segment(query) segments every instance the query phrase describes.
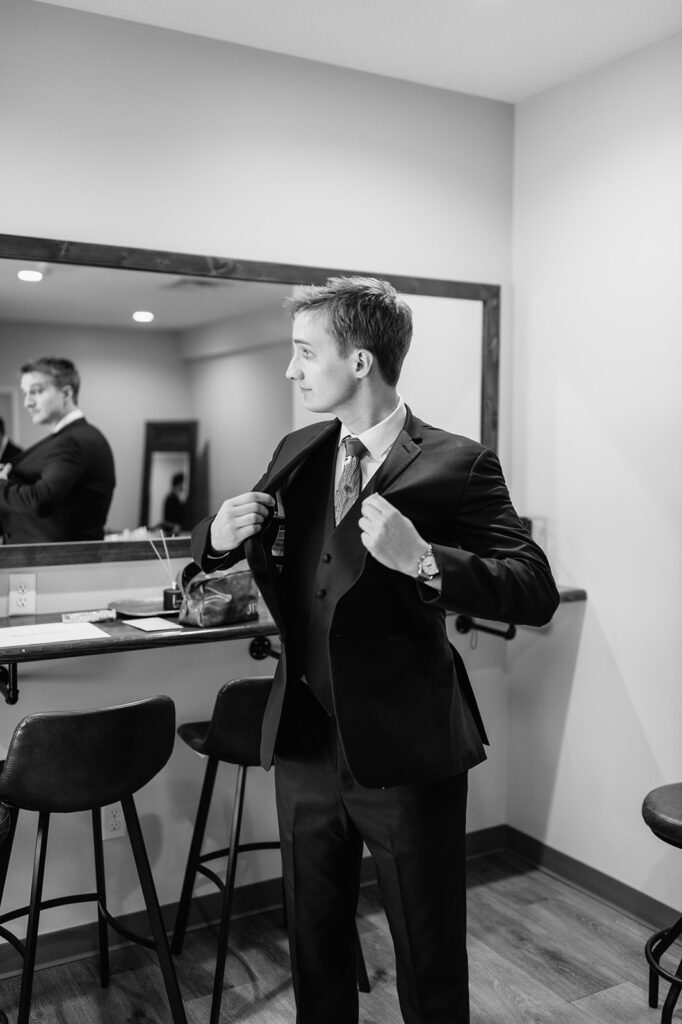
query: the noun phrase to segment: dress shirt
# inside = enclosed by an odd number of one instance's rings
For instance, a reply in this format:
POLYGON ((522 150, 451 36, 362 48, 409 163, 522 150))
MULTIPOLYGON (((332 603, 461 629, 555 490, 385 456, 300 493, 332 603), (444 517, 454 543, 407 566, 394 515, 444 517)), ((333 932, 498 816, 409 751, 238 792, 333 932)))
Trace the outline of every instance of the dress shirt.
POLYGON ((74 409, 63 417, 52 429, 51 433, 56 433, 69 424, 79 419, 84 418, 84 413, 79 409, 74 409))
POLYGON ((335 488, 337 487, 342 473, 345 456, 345 450, 342 443, 343 439, 349 435, 359 438, 367 450, 367 454, 363 456, 360 462, 362 477, 362 488, 364 488, 386 458, 391 447, 401 431, 404 425, 406 417, 406 407, 403 399, 399 397, 398 405, 387 417, 367 430, 360 434, 355 434, 342 423, 338 442, 335 478, 335 488))

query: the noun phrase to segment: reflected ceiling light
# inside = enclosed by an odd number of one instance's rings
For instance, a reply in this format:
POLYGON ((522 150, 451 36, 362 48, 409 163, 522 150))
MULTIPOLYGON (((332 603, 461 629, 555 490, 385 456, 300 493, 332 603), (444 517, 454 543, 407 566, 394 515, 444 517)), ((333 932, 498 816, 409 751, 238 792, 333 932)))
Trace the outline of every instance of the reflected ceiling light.
POLYGON ((137 311, 133 313, 132 317, 135 322, 142 323, 151 323, 154 319, 154 313, 147 311, 137 311))
POLYGON ((38 270, 32 270, 27 269, 23 270, 20 270, 17 275, 20 280, 27 282, 38 282, 43 280, 43 273, 38 270))

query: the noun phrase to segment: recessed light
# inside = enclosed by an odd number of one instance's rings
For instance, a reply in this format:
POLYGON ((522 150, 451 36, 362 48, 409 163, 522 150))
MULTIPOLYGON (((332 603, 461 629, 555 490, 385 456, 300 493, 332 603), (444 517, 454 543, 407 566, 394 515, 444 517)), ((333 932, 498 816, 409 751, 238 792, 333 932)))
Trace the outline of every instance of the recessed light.
POLYGON ((20 270, 17 275, 20 280, 27 282, 40 282, 43 278, 43 273, 37 270, 20 270))
POLYGON ((151 323, 154 319, 154 313, 147 311, 135 311, 132 316, 133 320, 139 323, 151 323))

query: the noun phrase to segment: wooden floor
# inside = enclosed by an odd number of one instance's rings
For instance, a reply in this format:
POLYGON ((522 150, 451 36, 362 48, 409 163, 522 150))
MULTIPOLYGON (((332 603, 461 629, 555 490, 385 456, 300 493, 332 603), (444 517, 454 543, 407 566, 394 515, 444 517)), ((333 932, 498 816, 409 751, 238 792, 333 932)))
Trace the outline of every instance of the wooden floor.
MULTIPOLYGON (((647 1006, 647 971, 642 949, 649 930, 572 887, 505 853, 478 858, 469 862, 469 917, 472 1024, 657 1024, 661 1013, 647 1006)), ((167 1024, 169 1016, 160 975, 151 952, 136 946, 112 954, 112 983, 106 991, 99 988, 95 958, 37 972, 31 1024, 167 1024)), ((278 911, 271 911, 234 921, 221 1023, 294 1024, 294 1010, 286 938, 278 911)), ((360 997, 362 1024, 402 1024, 396 997, 392 949, 376 886, 363 887, 358 924, 372 987, 371 993, 360 997)), ((175 962, 190 1024, 207 1024, 215 949, 214 930, 205 929, 188 934, 184 952, 175 962)), ((0 1005, 15 1024, 19 983, 17 977, 0 983, 0 1005)), ((676 1015, 682 1022, 682 1006, 676 1015)))

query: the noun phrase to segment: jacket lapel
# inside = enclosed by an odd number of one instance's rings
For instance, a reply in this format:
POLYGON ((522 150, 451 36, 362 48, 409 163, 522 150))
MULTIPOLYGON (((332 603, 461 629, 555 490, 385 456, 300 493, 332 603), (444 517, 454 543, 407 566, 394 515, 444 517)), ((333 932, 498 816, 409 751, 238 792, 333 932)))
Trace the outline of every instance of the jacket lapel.
POLYGON ((391 485, 421 453, 421 444, 423 429, 422 421, 418 420, 408 408, 404 426, 392 446, 386 458, 370 481, 363 493, 363 497, 371 493, 378 493, 383 494, 391 485))
MULTIPOLYGON (((285 444, 259 485, 259 489, 274 496, 283 484, 288 484, 309 455, 332 434, 339 430, 339 420, 332 420, 322 424, 319 430, 312 437, 302 441, 292 436, 293 445, 289 448, 285 444)), ((244 550, 247 560, 270 611, 280 628, 283 620, 277 597, 276 581, 278 577, 278 571, 275 567, 271 549, 273 538, 267 523, 265 529, 247 540, 244 545, 244 550)))

